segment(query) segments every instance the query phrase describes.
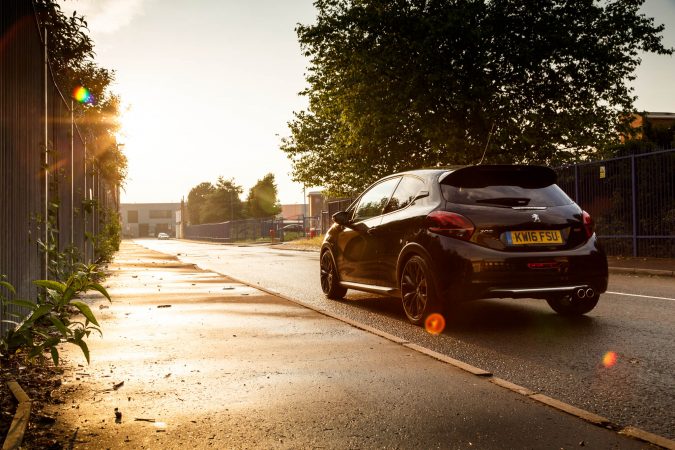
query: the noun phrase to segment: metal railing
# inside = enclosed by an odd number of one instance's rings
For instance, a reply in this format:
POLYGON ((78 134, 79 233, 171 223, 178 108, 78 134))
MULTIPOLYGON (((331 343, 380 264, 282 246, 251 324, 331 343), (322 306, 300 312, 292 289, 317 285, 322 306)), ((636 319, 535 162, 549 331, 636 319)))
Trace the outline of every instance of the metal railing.
POLYGON ((319 219, 301 216, 293 220, 272 217, 268 218, 237 220, 219 223, 189 225, 185 227, 185 239, 206 240, 222 242, 265 241, 277 240, 282 241, 303 237, 312 237, 321 233, 319 219))
MULTIPOLYGON (((18 298, 35 300, 38 292, 31 281, 48 277, 47 256, 39 250, 38 240, 45 242, 53 238, 60 252, 72 246, 82 261, 89 262, 94 258, 93 244, 87 241, 86 234, 95 235, 99 232, 99 218, 95 210, 90 214, 85 211, 86 203, 113 207, 117 206, 117 188, 109 188, 97 172, 87 152, 87 145, 74 121, 71 101, 67 101, 56 86, 46 57, 47 33, 40 33, 31 0, 3 0, 0 4, 0 35, 3 39, 0 54, 0 116, 2 120, 0 128, 0 271, 16 289, 18 298)), ((7 313, 23 313, 22 309, 11 307, 4 311, 0 310, 0 320, 4 320, 7 313)), ((0 333, 7 329, 0 321, 0 333)))
POLYGON ((675 258, 675 149, 671 149, 598 161, 583 163, 557 169, 558 175, 558 185, 592 216, 595 222, 597 235, 609 255, 619 256, 675 258))

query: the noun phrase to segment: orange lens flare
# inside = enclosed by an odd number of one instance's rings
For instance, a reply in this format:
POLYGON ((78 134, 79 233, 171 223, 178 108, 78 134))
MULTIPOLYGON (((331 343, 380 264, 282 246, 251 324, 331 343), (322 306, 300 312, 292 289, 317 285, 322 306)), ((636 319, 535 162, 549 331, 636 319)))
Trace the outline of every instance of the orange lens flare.
POLYGON ((603 356, 602 363, 605 368, 609 368, 615 365, 617 361, 617 355, 614 351, 609 351, 603 356))
POLYGON ((432 313, 426 318, 425 323, 425 328, 427 332, 433 335, 439 335, 444 330, 446 322, 444 317, 440 314, 436 313, 432 313))

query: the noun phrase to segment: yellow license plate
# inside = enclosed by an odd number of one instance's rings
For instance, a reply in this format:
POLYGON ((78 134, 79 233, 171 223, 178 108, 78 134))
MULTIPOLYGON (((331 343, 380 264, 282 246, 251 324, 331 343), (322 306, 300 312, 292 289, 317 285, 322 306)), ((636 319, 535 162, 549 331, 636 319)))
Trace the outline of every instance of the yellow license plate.
POLYGON ((506 238, 509 245, 537 245, 560 244, 564 244, 561 234, 559 230, 530 230, 526 231, 512 231, 506 233, 506 238))

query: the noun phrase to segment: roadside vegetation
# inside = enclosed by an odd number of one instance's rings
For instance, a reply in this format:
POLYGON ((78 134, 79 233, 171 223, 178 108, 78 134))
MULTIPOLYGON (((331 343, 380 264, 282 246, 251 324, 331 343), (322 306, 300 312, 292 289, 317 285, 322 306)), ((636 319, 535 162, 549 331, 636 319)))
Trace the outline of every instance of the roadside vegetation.
POLYGON ((191 225, 222 222, 241 219, 273 217, 281 211, 281 207, 277 198, 278 193, 274 175, 269 172, 251 188, 246 199, 242 201, 240 196, 243 192, 243 188, 235 182, 234 178, 227 180, 220 176, 216 183, 204 182, 192 188, 188 196, 187 208, 188 220, 191 225))
POLYGON ((282 140, 281 148, 292 161, 294 180, 308 185, 325 187, 328 195, 350 197, 384 175, 405 170, 426 167, 477 164, 485 153, 484 163, 529 163, 560 165, 602 156, 628 133, 635 113, 631 81, 640 62, 639 51, 670 56, 674 50, 661 44, 664 26, 639 12, 644 0, 622 0, 573 2, 558 0, 538 2, 536 7, 518 0, 489 1, 345 0, 323 0, 315 2, 319 17, 312 25, 299 25, 296 30, 303 53, 311 61, 306 75, 308 108, 295 113, 289 124, 291 135, 282 140))

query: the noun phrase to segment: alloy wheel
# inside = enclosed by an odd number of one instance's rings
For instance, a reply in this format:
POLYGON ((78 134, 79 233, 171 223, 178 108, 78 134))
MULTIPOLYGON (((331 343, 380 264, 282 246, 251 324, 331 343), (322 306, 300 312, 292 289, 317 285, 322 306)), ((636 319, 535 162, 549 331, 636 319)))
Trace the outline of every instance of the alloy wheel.
POLYGON ((422 320, 425 314, 429 300, 429 292, 428 279, 420 257, 414 257, 405 264, 401 279, 401 290, 403 306, 407 316, 412 322, 416 323, 422 320))
POLYGON ((332 259, 327 251, 322 256, 320 264, 320 278, 322 290, 324 293, 328 293, 331 289, 334 282, 334 268, 332 259))
POLYGON ((332 256, 329 251, 325 251, 322 255, 320 261, 320 281, 322 290, 328 299, 340 299, 344 297, 347 291, 348 290, 340 286, 335 265, 332 256))

